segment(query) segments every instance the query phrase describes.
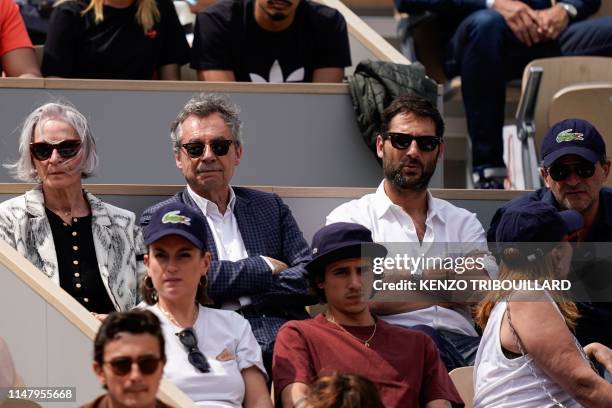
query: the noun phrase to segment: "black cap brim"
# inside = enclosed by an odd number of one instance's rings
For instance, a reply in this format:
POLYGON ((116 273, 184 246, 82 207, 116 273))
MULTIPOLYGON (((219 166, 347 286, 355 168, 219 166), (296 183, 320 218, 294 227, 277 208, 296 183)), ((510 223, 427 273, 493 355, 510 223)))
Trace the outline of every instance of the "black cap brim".
POLYGON ((566 147, 559 149, 549 154, 544 158, 543 163, 544 167, 550 167, 555 161, 564 156, 569 155, 575 155, 579 156, 592 163, 597 162, 600 158, 595 152, 588 148, 581 146, 576 146, 570 145, 566 147))

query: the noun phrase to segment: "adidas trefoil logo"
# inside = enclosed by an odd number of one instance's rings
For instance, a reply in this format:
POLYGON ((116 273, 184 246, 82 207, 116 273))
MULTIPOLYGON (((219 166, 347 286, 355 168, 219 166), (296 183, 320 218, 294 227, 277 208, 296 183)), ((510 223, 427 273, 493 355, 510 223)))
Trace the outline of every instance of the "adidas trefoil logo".
POLYGON ((269 72, 269 76, 268 80, 259 75, 255 73, 249 73, 250 78, 252 82, 265 83, 272 83, 295 82, 299 82, 304 80, 305 74, 305 70, 303 67, 298 69, 294 71, 288 76, 285 81, 281 67, 277 59, 275 60, 271 67, 269 72))

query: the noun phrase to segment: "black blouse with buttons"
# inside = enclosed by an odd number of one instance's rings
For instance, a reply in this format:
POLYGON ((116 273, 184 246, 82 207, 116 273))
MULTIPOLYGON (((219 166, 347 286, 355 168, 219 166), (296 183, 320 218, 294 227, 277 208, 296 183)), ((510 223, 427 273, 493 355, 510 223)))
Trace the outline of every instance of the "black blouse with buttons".
POLYGON ((72 224, 67 224, 57 215, 46 208, 46 214, 50 224, 55 246, 58 263, 60 286, 91 312, 105 314, 116 310, 101 279, 96 256, 91 223, 92 219, 91 214, 84 217, 72 218, 72 224))

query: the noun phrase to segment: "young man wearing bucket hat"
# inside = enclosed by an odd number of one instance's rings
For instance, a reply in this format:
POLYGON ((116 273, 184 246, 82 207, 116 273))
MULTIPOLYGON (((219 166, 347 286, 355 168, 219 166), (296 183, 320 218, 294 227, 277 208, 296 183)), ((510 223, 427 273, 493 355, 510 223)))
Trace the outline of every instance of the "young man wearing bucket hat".
MULTIPOLYGON (((541 175, 545 182, 546 187, 512 200, 497 211, 493 218, 487 235, 489 241, 495 241, 496 232, 502 216, 508 209, 534 201, 542 201, 552 205, 559 210, 574 209, 582 214, 585 226, 576 233, 576 240, 586 242, 612 242, 612 189, 604 186, 610 171, 610 161, 606 155, 606 145, 601 135, 593 125, 583 119, 566 119, 552 126, 546 134, 541 147, 542 160, 541 175)), ((582 346, 595 341, 612 348, 612 302, 591 302, 584 299, 576 299, 581 317, 577 322, 576 335, 582 346)), ((584 282, 594 278, 612 277, 612 271, 594 267, 594 262, 603 265, 595 258, 595 251, 578 250, 574 253, 570 278, 584 282)))
POLYGON ((374 257, 384 257, 387 252, 383 246, 373 243, 370 231, 361 225, 349 223, 334 223, 323 228, 314 235, 312 246, 313 260, 306 265, 311 288, 327 305, 327 311, 309 320, 288 322, 279 331, 274 351, 273 374, 277 401, 282 401, 282 407, 299 407, 305 404, 303 398, 308 386, 320 374, 331 372, 349 372, 359 374, 372 380, 377 386, 385 406, 400 407, 450 407, 450 402, 462 402, 448 375, 433 341, 423 333, 394 326, 373 317, 368 308, 369 295, 372 288, 372 262, 374 257))

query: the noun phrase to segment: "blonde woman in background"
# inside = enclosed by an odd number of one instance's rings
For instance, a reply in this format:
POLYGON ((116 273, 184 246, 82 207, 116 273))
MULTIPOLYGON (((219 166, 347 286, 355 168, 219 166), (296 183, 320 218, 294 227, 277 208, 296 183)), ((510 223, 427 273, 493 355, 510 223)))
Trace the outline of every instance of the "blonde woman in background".
POLYGON ((45 77, 149 80, 153 79, 176 80, 180 79, 180 67, 189 60, 189 47, 175 9, 172 0, 92 0, 88 3, 78 0, 62 0, 56 5, 52 15, 45 44, 42 71, 45 77))

